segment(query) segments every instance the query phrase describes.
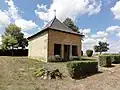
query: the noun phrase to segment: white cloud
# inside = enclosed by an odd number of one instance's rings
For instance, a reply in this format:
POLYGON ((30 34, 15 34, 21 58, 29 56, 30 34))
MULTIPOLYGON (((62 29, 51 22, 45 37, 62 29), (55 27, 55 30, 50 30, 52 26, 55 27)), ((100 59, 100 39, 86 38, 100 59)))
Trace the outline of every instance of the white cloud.
POLYGON ((87 37, 89 38, 85 38, 83 42, 82 40, 83 46, 83 50, 84 52, 89 49, 93 50, 93 46, 96 45, 97 45, 97 41, 95 39, 91 38, 87 37))
POLYGON ((116 34, 119 38, 120 36, 120 32, 116 34))
POLYGON ((47 5, 40 4, 42 5, 37 4, 37 8, 39 9, 43 9, 43 10, 47 11, 47 5))
POLYGON ((84 14, 87 13, 89 15, 95 14, 99 12, 100 12, 101 8, 101 2, 98 0, 53 0, 53 2, 50 6, 50 8, 47 8, 47 5, 42 5, 44 4, 40 5, 37 5, 37 9, 35 10, 35 14, 42 20, 48 21, 52 19, 54 16, 54 10, 56 10, 57 17, 61 20, 66 20, 64 19, 68 17, 73 19, 74 20, 79 16, 84 14))
POLYGON ((120 26, 111 26, 107 28, 106 31, 110 33, 115 32, 120 32, 120 26))
POLYGON ((113 11, 114 17, 114 18, 120 20, 120 1, 118 1, 115 5, 115 6, 111 8, 112 13, 113 11))
POLYGON ((84 39, 83 43, 88 44, 95 44, 96 42, 96 40, 92 38, 88 38, 84 39))
POLYGON ((8 13, 9 17, 10 17, 15 20, 22 18, 21 17, 18 13, 19 11, 17 7, 15 5, 13 1, 14 0, 8 0, 10 1, 7 0, 6 2, 8 5, 8 13))
POLYGON ((15 24, 20 27, 21 27, 22 30, 30 30, 30 29, 38 27, 32 20, 26 21, 28 20, 23 19, 19 19, 15 21, 15 24))
POLYGON ((0 24, 3 25, 8 25, 10 23, 10 19, 5 12, 6 11, 1 11, 0 9, 0 24))
POLYGON ((91 35, 91 37, 96 39, 99 38, 103 38, 108 36, 109 35, 105 32, 103 31, 99 31, 95 34, 91 35))
POLYGON ((112 38, 111 35, 114 31, 114 33, 115 35, 119 37, 120 37, 120 26, 111 26, 109 27, 104 31, 100 31, 96 32, 96 34, 89 35, 91 34, 87 33, 89 34, 85 34, 89 37, 85 37, 84 40, 83 42, 82 40, 83 44, 83 51, 86 51, 88 49, 92 49, 93 51, 93 46, 98 44, 99 41, 106 42, 110 43, 109 44, 109 47, 110 51, 109 49, 108 53, 116 53, 120 52, 120 46, 119 48, 120 42, 119 38, 115 38, 119 40, 114 40, 110 39, 112 38), (110 37, 111 37, 111 38, 107 38, 110 37))
POLYGON ((88 35, 90 33, 86 34, 88 36, 84 38, 83 45, 83 51, 86 51, 88 49, 92 49, 93 50, 94 45, 97 45, 99 41, 106 42, 108 41, 108 37, 107 39, 108 34, 104 31, 98 31, 96 34, 88 35))
POLYGON ((116 34, 116 36, 120 37, 120 26, 111 26, 107 28, 106 31, 111 34, 116 34))
POLYGON ((91 29, 89 28, 87 29, 80 29, 79 31, 85 35, 90 33, 91 31, 91 29))
POLYGON ((6 19, 2 18, 0 18, 0 21, 4 21, 5 24, 7 24, 8 22, 11 23, 9 22, 14 23, 19 27, 21 27, 22 30, 29 30, 37 27, 39 27, 35 24, 36 23, 31 20, 27 20, 23 18, 21 18, 23 17, 19 14, 20 10, 18 10, 18 7, 16 7, 13 1, 14 0, 8 0, 10 1, 6 0, 5 2, 6 2, 8 6, 8 10, 3 12, 3 14, 1 14, 1 13, 0 11, 1 16, 0 14, 0 17, 4 16, 6 19))
POLYGON ((88 38, 91 31, 91 29, 89 28, 85 29, 79 29, 80 33, 86 36, 84 37, 87 38, 88 38))
POLYGON ((120 40, 109 40, 108 44, 109 42, 109 51, 107 52, 112 53, 119 53, 120 51, 120 45, 119 47, 120 43, 120 40))
POLYGON ((24 37, 27 38, 31 36, 31 35, 33 35, 26 32, 22 32, 24 33, 24 37))
POLYGON ((88 44, 92 49, 94 45, 97 45, 99 41, 106 42, 107 42, 107 38, 106 37, 102 38, 100 38, 96 39, 92 38, 88 37, 90 38, 85 38, 83 42, 83 44, 88 44))

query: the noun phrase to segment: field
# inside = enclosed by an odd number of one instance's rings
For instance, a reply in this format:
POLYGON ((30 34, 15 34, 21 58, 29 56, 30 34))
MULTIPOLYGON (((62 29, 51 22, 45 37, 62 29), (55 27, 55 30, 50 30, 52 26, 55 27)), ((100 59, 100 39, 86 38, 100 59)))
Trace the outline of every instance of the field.
POLYGON ((101 68, 101 66, 99 70, 101 73, 93 75, 83 79, 77 80, 72 80, 68 75, 66 67, 66 62, 62 63, 47 63, 39 62, 35 60, 29 59, 26 57, 0 57, 0 90, 120 90, 120 65, 113 65, 116 67, 106 68, 101 68), (39 78, 35 78, 33 74, 36 69, 41 67, 42 66, 43 66, 47 68, 52 69, 58 68, 63 74, 64 76, 63 80, 44 80, 39 78))

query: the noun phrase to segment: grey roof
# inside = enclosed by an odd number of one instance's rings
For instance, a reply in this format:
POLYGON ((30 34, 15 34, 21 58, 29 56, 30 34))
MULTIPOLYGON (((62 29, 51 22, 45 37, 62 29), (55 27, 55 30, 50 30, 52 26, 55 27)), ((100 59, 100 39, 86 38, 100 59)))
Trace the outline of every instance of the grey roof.
POLYGON ((79 33, 74 31, 61 22, 55 17, 54 19, 53 19, 49 22, 47 22, 49 23, 44 26, 46 27, 43 27, 41 31, 37 33, 32 36, 28 37, 28 39, 29 39, 37 35, 46 30, 48 29, 46 28, 54 29, 52 30, 60 31, 68 33, 77 34, 75 35, 85 36, 79 33))
POLYGON ((74 31, 61 22, 55 17, 55 18, 48 23, 43 29, 49 28, 61 31, 66 32, 77 34, 79 34, 79 33, 74 31))

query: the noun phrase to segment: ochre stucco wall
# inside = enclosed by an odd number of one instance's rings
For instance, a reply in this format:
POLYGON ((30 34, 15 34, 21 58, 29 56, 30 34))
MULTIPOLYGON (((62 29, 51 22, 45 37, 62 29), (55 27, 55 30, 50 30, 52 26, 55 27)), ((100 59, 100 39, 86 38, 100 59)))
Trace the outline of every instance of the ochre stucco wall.
POLYGON ((41 34, 29 40, 29 46, 28 44, 29 51, 28 55, 30 58, 44 60, 46 63, 47 61, 47 56, 48 42, 48 31, 46 31, 41 34))
POLYGON ((81 36, 73 34, 66 33, 58 31, 53 30, 49 30, 48 33, 49 33, 48 36, 48 57, 54 55, 54 46, 55 42, 57 44, 62 44, 62 50, 61 54, 62 58, 64 57, 64 53, 63 52, 64 48, 64 44, 69 45, 76 45, 78 48, 78 55, 81 56, 81 51, 80 53, 81 47, 81 36))

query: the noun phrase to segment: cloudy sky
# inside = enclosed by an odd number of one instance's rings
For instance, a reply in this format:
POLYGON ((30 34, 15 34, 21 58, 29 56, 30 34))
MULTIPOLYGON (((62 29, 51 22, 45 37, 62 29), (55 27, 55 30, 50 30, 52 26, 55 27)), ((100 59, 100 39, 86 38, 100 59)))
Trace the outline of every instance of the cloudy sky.
POLYGON ((0 0, 0 34, 1 36, 4 32, 6 26, 11 23, 15 23, 17 26, 21 27, 22 31, 25 35, 25 37, 32 35, 37 32, 40 31, 43 26, 54 17, 54 10, 56 10, 56 15, 59 20, 63 21, 68 17, 72 19, 79 28, 80 32, 84 33, 85 35, 84 41, 82 41, 83 43, 83 48, 84 52, 86 49, 93 49, 93 46, 97 44, 100 41, 107 41, 110 45, 110 50, 107 52, 120 52, 120 1, 118 0, 0 0))

